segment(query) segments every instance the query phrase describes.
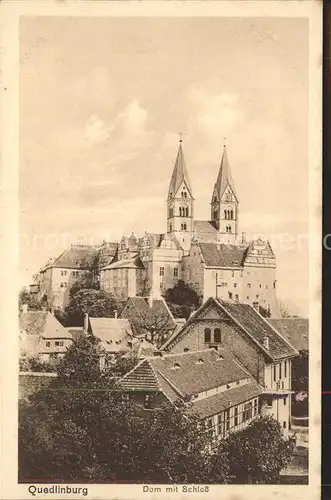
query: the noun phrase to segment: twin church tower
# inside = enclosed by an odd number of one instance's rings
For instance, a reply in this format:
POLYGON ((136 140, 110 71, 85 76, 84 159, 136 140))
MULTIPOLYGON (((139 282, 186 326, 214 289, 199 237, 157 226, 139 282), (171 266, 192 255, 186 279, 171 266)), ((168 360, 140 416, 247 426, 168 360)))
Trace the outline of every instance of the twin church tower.
POLYGON ((211 201, 211 212, 210 221, 195 221, 194 216, 194 199, 193 192, 185 162, 182 144, 182 140, 180 140, 178 152, 169 187, 167 202, 167 232, 170 237, 176 239, 184 251, 189 251, 193 237, 199 239, 199 234, 202 228, 204 233, 210 232, 213 236, 211 240, 215 241, 215 233, 218 232, 217 241, 220 243, 235 243, 238 233, 238 214, 239 202, 237 197, 228 159, 226 146, 224 145, 220 167, 217 179, 213 189, 211 201))

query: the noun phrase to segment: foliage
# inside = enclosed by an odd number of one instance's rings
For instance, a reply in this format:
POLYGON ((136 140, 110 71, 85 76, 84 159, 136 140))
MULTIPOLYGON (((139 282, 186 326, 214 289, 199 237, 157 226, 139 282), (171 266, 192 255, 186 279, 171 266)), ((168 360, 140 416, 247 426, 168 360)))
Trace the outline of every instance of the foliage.
MULTIPOLYGON (((229 462, 230 474, 233 478, 233 483, 240 484, 274 484, 279 482, 280 472, 289 462, 293 453, 294 445, 293 441, 284 437, 279 422, 269 416, 265 417, 261 417, 254 421, 245 429, 229 435, 222 445, 221 449, 222 453, 215 455, 215 460, 217 464, 223 460, 224 450, 226 450, 229 462)), ((218 468, 214 463, 214 468, 218 468)))
POLYGON ((72 285, 69 294, 71 298, 79 291, 85 289, 90 289, 99 290, 100 288, 99 274, 97 269, 91 268, 79 277, 72 285))
POLYGON ((65 326, 83 326, 84 314, 87 313, 92 317, 114 317, 114 311, 118 309, 118 304, 114 297, 110 294, 103 290, 89 289, 81 289, 72 296, 70 298, 69 303, 65 309, 64 312, 56 311, 56 318, 65 326))
POLYGON ((47 302, 38 299, 35 294, 30 293, 28 289, 26 288, 22 288, 19 293, 19 310, 23 310, 22 309, 23 304, 28 306, 28 310, 41 310, 45 307, 47 307, 47 302))
POLYGON ((183 317, 187 319, 193 311, 199 308, 202 303, 202 299, 193 288, 182 280, 179 280, 175 286, 166 290, 164 294, 164 297, 172 313, 176 317, 183 317))
POLYGON ((309 359, 308 350, 301 350, 299 356, 293 358, 292 363, 292 390, 295 392, 308 392, 308 379, 309 359))
MULTIPOLYGON (((208 438, 196 416, 183 403, 175 406, 166 405, 155 411, 144 411, 133 395, 128 397, 117 391, 114 382, 119 373, 111 366, 103 374, 98 363, 99 349, 98 341, 88 336, 70 347, 58 370, 58 377, 49 388, 33 395, 28 403, 21 403, 19 414, 19 476, 21 481, 49 481, 170 483, 208 482, 212 456, 207 450, 208 438)), ((223 483, 229 481, 225 460, 218 471, 223 483)))
POLYGON ((19 360, 19 370, 22 372, 55 372, 57 367, 58 359, 46 361, 41 360, 39 356, 22 356, 19 360))

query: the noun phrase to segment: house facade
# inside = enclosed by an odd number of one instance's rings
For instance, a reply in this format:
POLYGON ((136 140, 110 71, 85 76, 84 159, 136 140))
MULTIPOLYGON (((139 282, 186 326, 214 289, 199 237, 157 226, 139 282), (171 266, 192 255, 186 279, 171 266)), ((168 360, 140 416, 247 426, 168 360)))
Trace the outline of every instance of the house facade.
POLYGON ((24 309, 19 318, 20 336, 20 357, 37 357, 44 361, 59 358, 64 356, 68 348, 72 345, 73 339, 72 334, 65 328, 61 324, 54 315, 47 311, 28 311, 24 309))
POLYGON ((119 385, 123 392, 132 397, 146 410, 154 410, 166 405, 174 405, 179 401, 192 403, 192 409, 205 424, 206 432, 209 432, 213 440, 218 440, 224 438, 230 433, 244 428, 260 415, 259 397, 263 389, 247 371, 236 360, 227 348, 223 347, 217 351, 213 349, 205 349, 198 351, 149 357, 142 361, 119 381, 119 385))
POLYGON ((285 432, 289 431, 291 411, 291 366, 292 358, 298 355, 298 351, 252 307, 246 304, 226 301, 219 299, 210 298, 194 313, 181 330, 168 339, 160 350, 164 352, 181 353, 185 352, 198 351, 205 348, 219 349, 225 347, 231 352, 234 357, 256 381, 263 389, 259 399, 263 413, 274 416, 280 423, 285 432))

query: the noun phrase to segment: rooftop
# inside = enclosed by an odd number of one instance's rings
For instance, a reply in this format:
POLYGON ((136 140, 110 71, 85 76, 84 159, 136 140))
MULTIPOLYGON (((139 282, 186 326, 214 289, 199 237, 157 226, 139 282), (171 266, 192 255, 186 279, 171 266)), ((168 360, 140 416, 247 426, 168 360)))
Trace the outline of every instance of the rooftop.
POLYGON ((308 318, 268 318, 268 322, 277 330, 280 332, 283 337, 295 347, 298 351, 305 350, 309 350, 309 322, 308 318))

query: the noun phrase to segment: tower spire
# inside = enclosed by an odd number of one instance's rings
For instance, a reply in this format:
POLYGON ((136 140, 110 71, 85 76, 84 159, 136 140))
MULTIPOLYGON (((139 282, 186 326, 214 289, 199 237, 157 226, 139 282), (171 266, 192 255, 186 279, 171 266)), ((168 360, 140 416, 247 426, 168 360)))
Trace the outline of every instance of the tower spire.
POLYGON ((226 138, 224 138, 223 150, 221 162, 219 171, 217 179, 214 190, 214 195, 217 195, 218 200, 221 200, 223 195, 228 185, 231 189, 233 194, 237 201, 238 201, 237 197, 234 183, 228 159, 226 143, 226 138))
POLYGON ((169 188, 168 195, 168 199, 176 197, 178 191, 184 182, 191 197, 193 197, 191 185, 190 181, 186 167, 185 160, 183 152, 182 143, 182 138, 183 134, 180 132, 179 146, 175 163, 170 183, 169 188))

